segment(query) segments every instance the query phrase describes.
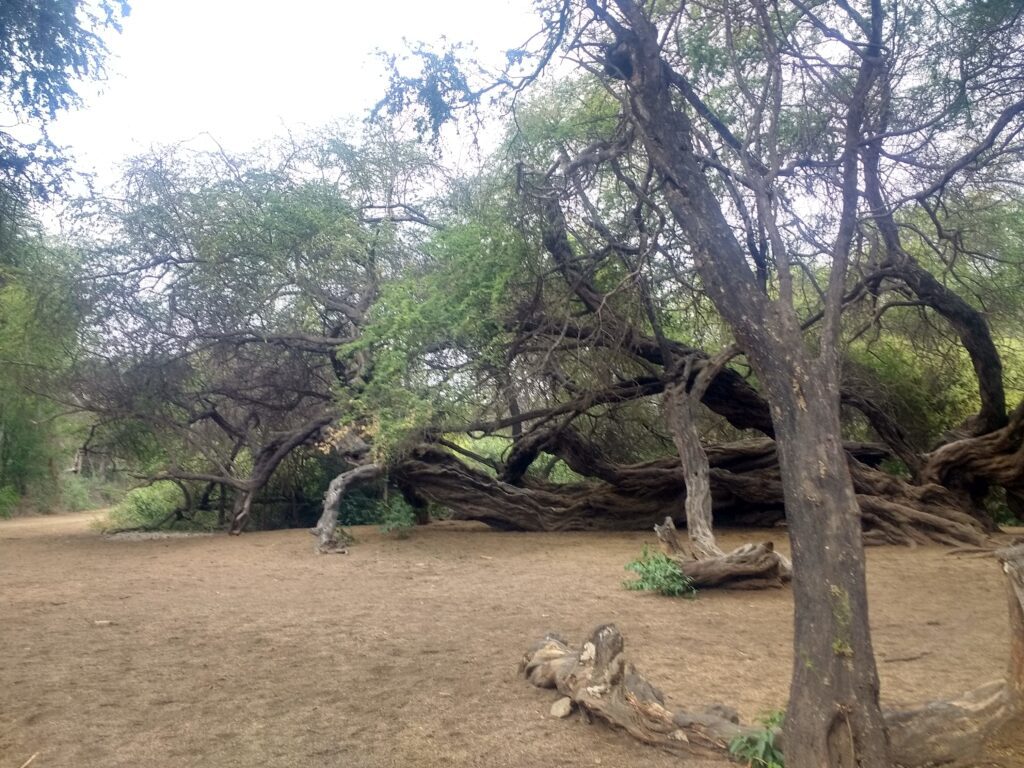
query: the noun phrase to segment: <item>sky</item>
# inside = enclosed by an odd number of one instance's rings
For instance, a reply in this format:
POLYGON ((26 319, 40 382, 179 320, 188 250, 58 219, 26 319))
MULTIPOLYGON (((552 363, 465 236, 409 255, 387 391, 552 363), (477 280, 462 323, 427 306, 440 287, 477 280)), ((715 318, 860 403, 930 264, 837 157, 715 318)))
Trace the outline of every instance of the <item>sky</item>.
POLYGON ((339 0, 134 0, 122 34, 108 33, 108 80, 81 88, 85 107, 61 116, 51 129, 51 138, 71 148, 80 170, 95 172, 100 183, 113 181, 119 160, 160 144, 201 139, 208 133, 227 149, 239 151, 286 131, 319 126, 336 119, 362 114, 383 94, 383 68, 373 53, 379 49, 400 53, 408 41, 432 41, 443 38, 474 43, 483 61, 503 61, 503 51, 520 45, 540 26, 528 0, 386 0, 380 3, 339 0))

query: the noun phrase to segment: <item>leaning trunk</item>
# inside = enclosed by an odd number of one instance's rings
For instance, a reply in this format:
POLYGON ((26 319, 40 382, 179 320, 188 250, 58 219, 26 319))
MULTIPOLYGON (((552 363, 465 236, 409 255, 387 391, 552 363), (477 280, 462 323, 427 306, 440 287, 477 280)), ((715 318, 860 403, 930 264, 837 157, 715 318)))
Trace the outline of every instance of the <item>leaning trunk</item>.
POLYGON ((321 553, 347 553, 346 539, 338 527, 339 514, 344 494, 351 485, 375 479, 382 473, 381 467, 375 464, 366 464, 347 471, 337 476, 330 482, 325 497, 322 514, 317 524, 311 531, 317 538, 317 550, 321 553))
POLYGON ((724 552, 717 546, 712 527, 712 501, 709 460, 700 440, 700 435, 696 425, 695 401, 684 392, 684 382, 673 382, 667 386, 664 399, 666 418, 683 468, 686 492, 685 509, 689 542, 694 557, 699 560, 724 556, 724 552))

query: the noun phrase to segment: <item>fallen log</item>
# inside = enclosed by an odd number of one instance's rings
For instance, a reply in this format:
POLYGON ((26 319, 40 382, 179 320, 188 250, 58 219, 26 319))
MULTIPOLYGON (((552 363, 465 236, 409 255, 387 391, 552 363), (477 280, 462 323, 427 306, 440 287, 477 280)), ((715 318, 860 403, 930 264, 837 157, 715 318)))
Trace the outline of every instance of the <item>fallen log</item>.
MULTIPOLYGON (((412 450, 390 470, 391 479, 412 496, 449 508, 454 519, 480 521, 498 529, 532 531, 603 530, 642 530, 662 521, 667 513, 685 509, 685 474, 677 459, 665 459, 623 467, 597 461, 589 466, 595 478, 572 484, 556 484, 528 477, 513 485, 464 462, 436 445, 423 444, 412 450)), ((851 469, 863 512, 868 543, 913 544, 927 542, 982 546, 988 541, 979 523, 959 507, 955 495, 936 485, 917 487, 852 460, 851 469)), ((783 496, 773 442, 747 441, 734 447, 708 447, 709 476, 715 525, 723 526, 769 526, 784 521, 783 496)))
POLYGON ((706 757, 723 753, 733 738, 754 732, 738 724, 738 717, 726 715, 725 708, 716 705, 697 712, 669 709, 663 694, 640 674, 624 655, 624 641, 620 632, 613 624, 597 626, 579 650, 574 650, 557 634, 549 634, 528 649, 520 667, 531 684, 543 688, 554 688, 567 697, 587 716, 593 716, 647 744, 657 746, 682 756, 706 757))
POLYGON ((727 553, 704 553, 700 556, 687 551, 680 542, 672 517, 666 517, 662 524, 653 526, 664 553, 673 559, 681 571, 690 581, 694 588, 760 589, 781 587, 792 579, 792 564, 788 559, 776 552, 771 542, 749 543, 727 553))
MULTIPOLYGON (((624 655, 624 639, 614 624, 599 625, 577 651, 556 634, 550 633, 529 648, 520 667, 529 682, 537 687, 557 689, 587 716, 593 716, 643 742, 686 756, 703 757, 726 752, 731 739, 758 731, 741 725, 725 706, 717 705, 693 712, 671 708, 662 692, 640 674, 624 655)), ((885 711, 893 764, 902 768, 924 768, 928 766, 968 766, 976 763, 984 748, 985 740, 1013 719, 1024 714, 1024 544, 997 552, 1007 582, 1011 644, 1006 679, 989 683, 954 700, 929 703, 908 711, 885 711)))

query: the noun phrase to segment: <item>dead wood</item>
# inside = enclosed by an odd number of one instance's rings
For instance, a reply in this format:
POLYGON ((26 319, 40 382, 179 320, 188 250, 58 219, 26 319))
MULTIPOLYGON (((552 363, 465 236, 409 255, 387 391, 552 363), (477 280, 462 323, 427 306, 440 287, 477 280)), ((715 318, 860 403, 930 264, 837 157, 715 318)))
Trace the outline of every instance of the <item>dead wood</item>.
POLYGON ((596 627, 580 650, 574 650, 559 635, 549 634, 527 650, 521 668, 529 682, 538 687, 555 689, 569 698, 587 716, 591 716, 625 732, 643 742, 687 757, 705 757, 722 754, 732 738, 752 732, 738 724, 738 717, 724 717, 725 708, 718 705, 694 712, 670 709, 663 694, 639 673, 624 655, 624 641, 620 632, 612 623, 596 627))
POLYGON ((697 557, 689 552, 680 542, 674 522, 667 516, 661 525, 655 525, 654 529, 665 554, 673 558, 682 573, 689 578, 695 588, 761 589, 781 587, 792 579, 792 565, 789 560, 775 551, 772 542, 746 544, 728 553, 707 554, 697 557))
MULTIPOLYGON (((499 529, 535 531, 585 530, 642 530, 662 521, 667 513, 685 509, 685 475, 676 457, 633 465, 616 465, 595 454, 572 449, 570 467, 591 479, 576 484, 553 484, 526 476, 514 485, 466 463, 436 445, 426 444, 416 447, 391 469, 391 479, 409 494, 450 508, 455 519, 480 521, 499 529)), ((915 486, 852 460, 851 465, 869 543, 911 544, 933 542, 983 547, 987 540, 977 520, 965 513, 956 495, 936 485, 915 486)), ((707 448, 713 515, 717 525, 773 525, 785 519, 782 489, 773 442, 765 439, 707 448)), ((871 455, 872 446, 847 446, 871 455)))
POLYGON ((1010 654, 1006 677, 983 685, 953 700, 932 702, 908 711, 889 711, 885 712, 894 763, 905 768, 939 765, 974 765, 986 741, 1008 722, 1024 714, 1024 544, 996 552, 1006 577, 1010 631, 1010 654))
MULTIPOLYGON (((624 655, 624 639, 614 624, 598 625, 578 651, 552 632, 529 648, 520 667, 530 683, 541 688, 554 688, 567 697, 586 715, 592 716, 644 742, 684 756, 703 757, 726 752, 731 739, 757 730, 741 726, 736 716, 725 716, 729 709, 718 704, 695 712, 671 709, 663 693, 639 673, 624 655)), ((884 712, 894 764, 902 768, 925 768, 929 766, 973 766, 989 737, 1024 712, 1024 544, 997 552, 1006 577, 1011 641, 1006 679, 990 682, 953 700, 932 702, 910 710, 884 712)))
POLYGON ((382 468, 376 464, 365 464, 349 470, 339 475, 332 480, 325 495, 323 512, 317 524, 310 532, 317 537, 317 550, 321 553, 346 553, 350 537, 338 527, 338 518, 343 497, 349 486, 377 478, 382 474, 382 468))

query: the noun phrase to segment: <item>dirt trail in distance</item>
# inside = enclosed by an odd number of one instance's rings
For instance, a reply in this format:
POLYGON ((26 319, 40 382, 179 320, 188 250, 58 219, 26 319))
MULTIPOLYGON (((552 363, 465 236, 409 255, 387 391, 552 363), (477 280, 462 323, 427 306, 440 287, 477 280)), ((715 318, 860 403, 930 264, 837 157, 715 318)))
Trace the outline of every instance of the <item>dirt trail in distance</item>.
MULTIPOLYGON (((33 768, 319 767, 376 768, 407 766, 485 767, 679 766, 679 760, 604 728, 548 716, 555 693, 531 688, 517 674, 517 664, 528 644, 553 629, 577 643, 595 624, 614 620, 623 632, 632 661, 679 706, 721 702, 738 708, 745 721, 784 704, 790 669, 792 608, 789 592, 703 594, 696 600, 673 600, 622 590, 623 565, 654 540, 648 533, 501 534, 473 524, 435 523, 397 541, 369 528, 354 529, 358 542, 348 556, 315 556, 306 531, 124 540, 103 538, 88 525, 95 513, 0 521, 0 768, 18 768, 37 751, 33 768)), ((884 700, 891 705, 947 697, 1002 675, 1008 649, 1005 594, 999 569, 990 558, 953 558, 941 547, 873 548, 868 551, 871 612, 884 700)), ((1009 734, 992 751, 987 767, 1024 768, 1024 737, 1009 734)), ((725 533, 722 547, 770 537, 787 552, 784 531, 725 533)), ((722 768, 729 763, 688 761, 687 768, 722 768)))

